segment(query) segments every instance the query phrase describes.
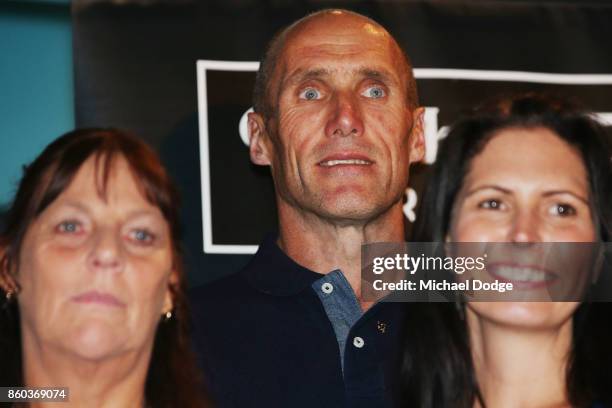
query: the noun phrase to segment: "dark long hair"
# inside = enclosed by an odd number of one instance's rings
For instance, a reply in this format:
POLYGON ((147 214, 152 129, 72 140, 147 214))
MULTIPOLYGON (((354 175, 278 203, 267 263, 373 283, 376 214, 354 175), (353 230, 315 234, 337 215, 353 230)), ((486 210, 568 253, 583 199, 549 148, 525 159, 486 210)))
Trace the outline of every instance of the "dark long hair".
MULTIPOLYGON (((93 157, 100 166, 103 181, 98 187, 98 194, 105 195, 113 160, 119 156, 124 157, 141 191, 148 201, 159 208, 169 226, 172 246, 173 264, 178 282, 169 285, 173 301, 173 317, 159 324, 156 332, 152 354, 145 385, 145 397, 148 407, 156 408, 183 407, 201 407, 206 404, 198 371, 195 365, 188 336, 186 290, 180 243, 179 203, 177 191, 152 149, 136 137, 116 129, 84 129, 67 133, 54 141, 26 168, 7 216, 5 229, 0 236, 0 272, 7 281, 16 279, 12 275, 18 268, 19 255, 25 234, 32 223, 69 185, 85 161, 93 157)), ((0 289, 0 316, 0 359, 2 366, 0 373, 0 386, 24 386, 19 311, 17 300, 7 300, 4 291, 0 289)))
MULTIPOLYGON (((495 99, 477 108, 455 123, 447 137, 440 144, 437 160, 427 181, 412 240, 443 242, 449 229, 454 201, 470 168, 471 161, 500 130, 512 128, 545 128, 552 131, 580 153, 588 173, 593 219, 599 240, 606 242, 612 240, 612 150, 608 132, 589 113, 567 99, 535 94, 525 94, 495 99)), ((451 303, 411 304, 407 319, 404 340, 405 347, 401 373, 405 406, 426 408, 443 407, 472 408, 477 400, 483 404, 473 366, 468 330, 459 310, 451 303)), ((573 343, 568 358, 566 385, 569 400, 575 407, 586 407, 596 401, 612 405, 612 383, 609 373, 612 366, 612 303, 582 303, 573 316, 573 343)))

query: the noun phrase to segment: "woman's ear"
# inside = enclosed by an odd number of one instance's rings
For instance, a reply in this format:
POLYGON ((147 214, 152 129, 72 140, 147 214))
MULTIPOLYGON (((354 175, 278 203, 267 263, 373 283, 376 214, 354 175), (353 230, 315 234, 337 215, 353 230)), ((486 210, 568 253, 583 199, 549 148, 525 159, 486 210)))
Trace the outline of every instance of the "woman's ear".
POLYGON ((174 268, 170 274, 164 298, 162 312, 163 315, 167 315, 168 313, 172 313, 174 306, 174 300, 175 294, 178 288, 178 273, 174 268))
POLYGON ((451 241, 450 234, 448 231, 445 236, 443 246, 445 255, 450 253, 451 249, 451 241))
POLYGON ((0 247, 0 248, 0 286, 5 293, 14 293, 18 292, 19 288, 18 282, 15 277, 15 272, 10 269, 14 269, 8 257, 8 248, 5 246, 0 247))
POLYGON ((605 260, 605 243, 599 242, 596 251, 597 253, 593 265, 593 275, 591 283, 595 285, 599 278, 603 269, 605 260))

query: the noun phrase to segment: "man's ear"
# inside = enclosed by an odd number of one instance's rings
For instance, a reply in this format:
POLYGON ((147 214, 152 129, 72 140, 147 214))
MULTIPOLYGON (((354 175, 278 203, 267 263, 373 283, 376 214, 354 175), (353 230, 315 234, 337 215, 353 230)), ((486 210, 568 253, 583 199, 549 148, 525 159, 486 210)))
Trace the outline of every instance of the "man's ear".
POLYGON ((249 112, 248 117, 249 145, 249 151, 251 160, 254 164, 261 165, 271 165, 271 148, 264 118, 259 114, 255 112, 249 112))
POLYGON ((422 161, 425 155, 424 118, 425 109, 422 107, 418 107, 412 113, 412 122, 413 124, 409 138, 410 155, 409 159, 410 163, 416 163, 422 161))

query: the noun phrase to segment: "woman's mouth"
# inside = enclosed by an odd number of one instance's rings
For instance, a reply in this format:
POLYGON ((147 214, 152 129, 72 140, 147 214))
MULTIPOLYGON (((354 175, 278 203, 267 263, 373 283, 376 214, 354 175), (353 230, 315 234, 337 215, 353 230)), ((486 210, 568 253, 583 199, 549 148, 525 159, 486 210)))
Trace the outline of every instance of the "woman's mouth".
POLYGON ((510 282, 514 284, 518 288, 522 288, 526 289, 533 288, 539 288, 549 286, 556 282, 559 278, 557 274, 548 271, 536 266, 528 265, 491 264, 487 265, 487 270, 492 277, 501 281, 510 282))
POLYGON ((78 303, 84 303, 97 304, 114 307, 125 307, 126 305, 116 297, 110 294, 96 291, 88 291, 73 297, 72 300, 78 303))

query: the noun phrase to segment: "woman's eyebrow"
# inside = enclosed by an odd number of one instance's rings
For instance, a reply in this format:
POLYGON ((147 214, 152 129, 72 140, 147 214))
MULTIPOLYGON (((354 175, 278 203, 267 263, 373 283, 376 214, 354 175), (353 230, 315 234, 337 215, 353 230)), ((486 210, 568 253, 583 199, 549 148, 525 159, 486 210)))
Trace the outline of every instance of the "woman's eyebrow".
POLYGON ((90 211, 89 207, 84 203, 77 201, 69 200, 71 201, 66 201, 59 204, 59 207, 70 207, 77 210, 84 212, 89 213, 90 211))
POLYGON ((134 209, 136 210, 128 211, 127 213, 127 217, 130 218, 134 218, 147 217, 155 219, 159 218, 163 220, 164 219, 162 214, 155 209, 134 209))
POLYGON ((513 192, 511 190, 497 185, 492 185, 488 184, 486 185, 478 186, 468 191, 465 196, 469 196, 478 192, 484 190, 490 189, 498 191, 504 194, 509 194, 513 192))
POLYGON ((584 197, 581 195, 570 190, 549 190, 551 191, 547 191, 541 196, 546 197, 548 197, 556 195, 570 195, 581 201, 586 205, 590 205, 588 198, 584 197))

